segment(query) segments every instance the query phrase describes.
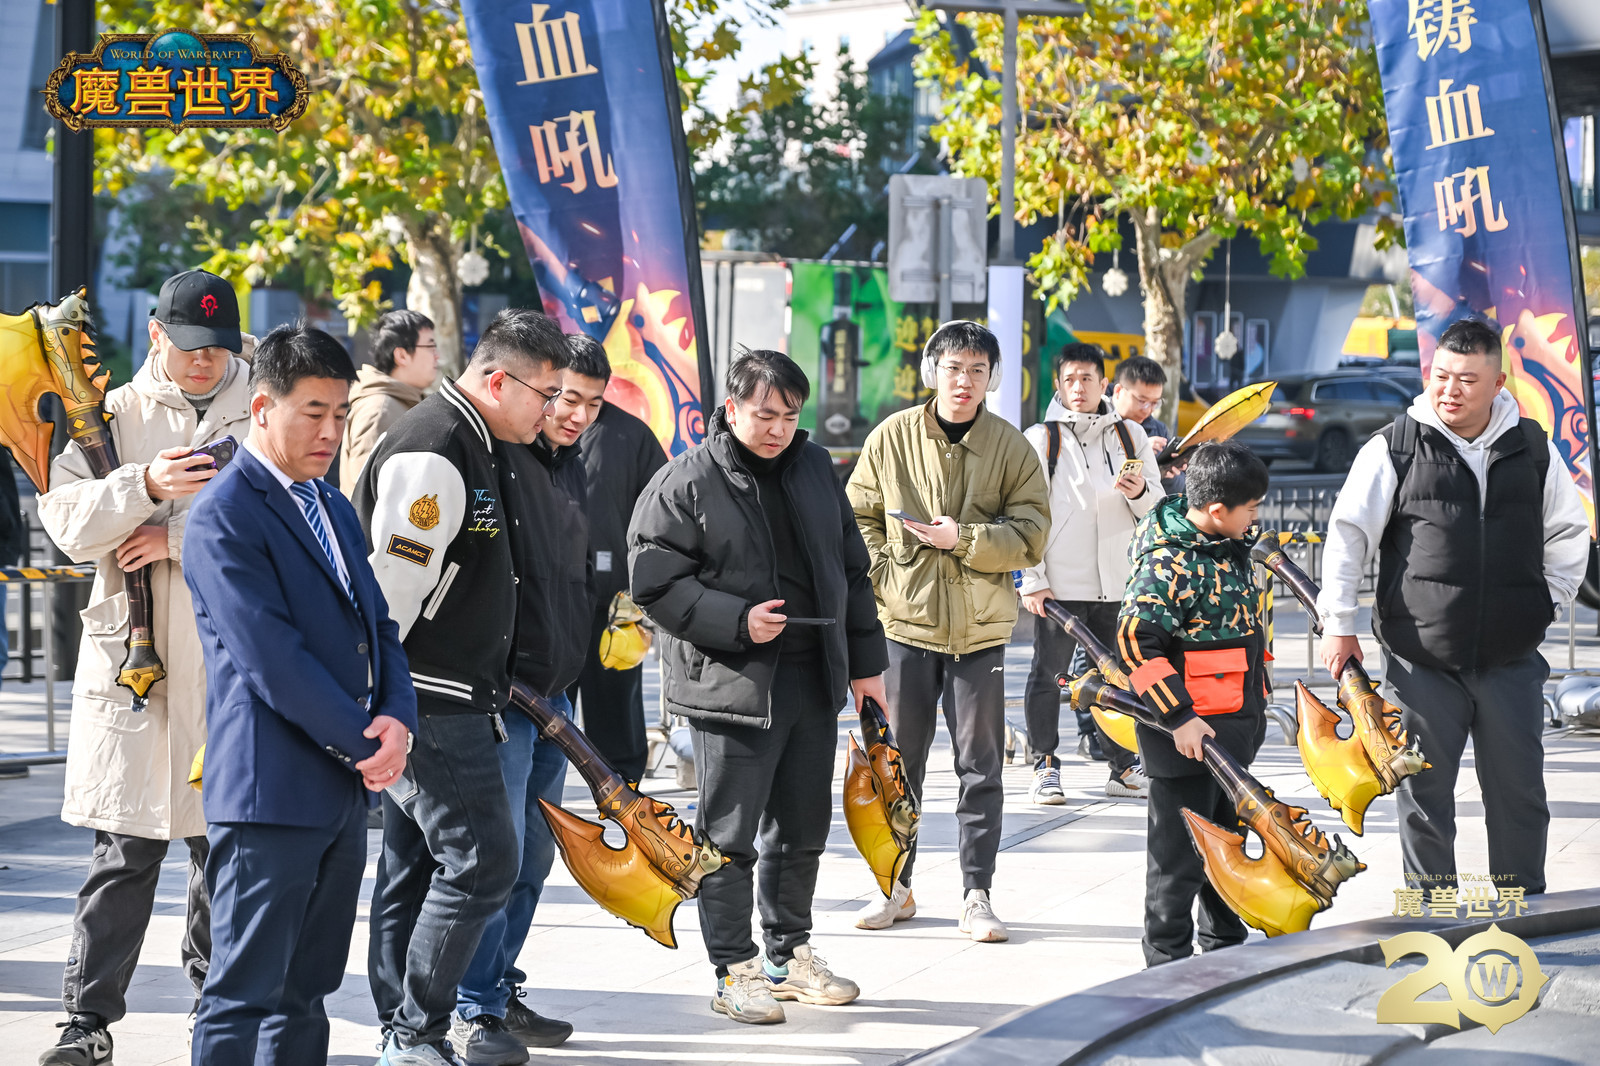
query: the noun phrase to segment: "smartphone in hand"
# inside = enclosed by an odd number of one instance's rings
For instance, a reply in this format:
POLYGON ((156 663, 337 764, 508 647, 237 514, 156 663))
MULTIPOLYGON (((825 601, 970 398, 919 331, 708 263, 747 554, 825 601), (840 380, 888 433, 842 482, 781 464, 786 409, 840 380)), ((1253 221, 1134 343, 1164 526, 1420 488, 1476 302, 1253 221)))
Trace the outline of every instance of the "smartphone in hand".
MULTIPOLYGON (((192 449, 191 457, 207 456, 211 458, 215 468, 219 471, 230 463, 235 456, 239 446, 237 441, 232 435, 227 435, 209 444, 192 449)), ((204 469, 206 464, 196 463, 188 467, 189 470, 204 469)))
POLYGON ((1117 480, 1122 480, 1132 474, 1142 473, 1143 460, 1133 458, 1125 460, 1118 474, 1117 480))
POLYGON ((928 525, 930 524, 902 510, 891 510, 886 512, 887 516, 898 519, 903 522, 908 522, 921 525, 928 525))

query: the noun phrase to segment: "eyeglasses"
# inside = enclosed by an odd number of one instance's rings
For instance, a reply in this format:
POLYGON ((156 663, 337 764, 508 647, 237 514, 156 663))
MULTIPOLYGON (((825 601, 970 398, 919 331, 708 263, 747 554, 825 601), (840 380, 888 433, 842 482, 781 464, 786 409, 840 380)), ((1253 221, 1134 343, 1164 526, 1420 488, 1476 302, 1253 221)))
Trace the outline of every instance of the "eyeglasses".
POLYGON ((419 343, 413 346, 413 349, 432 348, 436 348, 439 346, 435 343, 423 344, 419 343))
POLYGON ((561 394, 559 390, 553 393, 548 393, 529 384, 507 371, 501 370, 504 376, 523 385, 541 397, 543 401, 543 408, 547 410, 554 404, 561 394))
POLYGON ((971 381, 976 381, 987 377, 989 373, 989 367, 987 363, 983 364, 961 365, 940 363, 936 369, 945 377, 952 380, 958 379, 964 375, 971 381))

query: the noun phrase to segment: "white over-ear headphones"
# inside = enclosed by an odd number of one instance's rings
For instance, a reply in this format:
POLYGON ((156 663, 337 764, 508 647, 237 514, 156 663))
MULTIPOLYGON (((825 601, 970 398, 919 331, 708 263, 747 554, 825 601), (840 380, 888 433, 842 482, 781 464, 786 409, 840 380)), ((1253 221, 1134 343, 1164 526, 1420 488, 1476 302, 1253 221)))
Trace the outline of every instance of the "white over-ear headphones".
MULTIPOLYGON (((984 328, 981 324, 968 320, 952 320, 941 325, 930 335, 923 348, 920 367, 922 384, 931 391, 937 387, 937 369, 934 357, 930 353, 933 340, 944 330, 953 326, 964 325, 972 325, 984 328)), ((992 393, 997 390, 1001 381, 1002 366, 996 361, 991 367, 986 392, 992 393)))

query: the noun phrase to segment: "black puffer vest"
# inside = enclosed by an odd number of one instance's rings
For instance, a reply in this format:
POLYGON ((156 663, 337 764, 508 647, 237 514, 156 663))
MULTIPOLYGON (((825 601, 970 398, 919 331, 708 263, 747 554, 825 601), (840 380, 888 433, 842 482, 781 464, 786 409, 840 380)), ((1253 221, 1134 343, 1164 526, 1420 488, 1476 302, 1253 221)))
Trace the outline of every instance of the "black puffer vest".
POLYGON ((1490 444, 1486 495, 1481 509, 1479 482, 1449 440, 1435 428, 1419 424, 1406 413, 1383 431, 1401 480, 1380 548, 1374 631, 1386 649, 1413 663, 1453 672, 1500 666, 1536 651, 1554 615, 1543 568, 1543 481, 1549 464, 1547 439, 1538 422, 1525 418, 1490 444))

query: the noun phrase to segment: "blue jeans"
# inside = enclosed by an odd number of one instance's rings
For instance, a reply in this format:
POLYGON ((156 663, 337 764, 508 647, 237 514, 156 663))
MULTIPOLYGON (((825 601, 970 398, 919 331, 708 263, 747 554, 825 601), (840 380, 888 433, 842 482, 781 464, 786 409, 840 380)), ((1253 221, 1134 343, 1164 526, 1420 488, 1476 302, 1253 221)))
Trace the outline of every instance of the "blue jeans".
MULTIPOLYGON (((540 738, 531 719, 510 709, 504 717, 509 740, 499 746, 498 753, 520 849, 520 869, 504 908, 491 917, 485 926, 477 950, 457 990, 458 1013, 467 1020, 485 1013, 503 1019, 512 991, 527 979, 515 964, 530 929, 533 916, 556 853, 556 844, 539 806, 540 798, 557 805, 561 801, 568 761, 557 746, 540 738)), ((574 710, 565 694, 556 694, 548 702, 570 719, 574 710)))

